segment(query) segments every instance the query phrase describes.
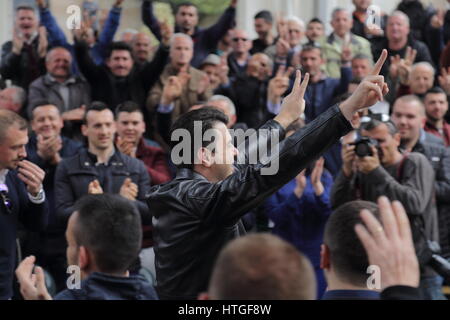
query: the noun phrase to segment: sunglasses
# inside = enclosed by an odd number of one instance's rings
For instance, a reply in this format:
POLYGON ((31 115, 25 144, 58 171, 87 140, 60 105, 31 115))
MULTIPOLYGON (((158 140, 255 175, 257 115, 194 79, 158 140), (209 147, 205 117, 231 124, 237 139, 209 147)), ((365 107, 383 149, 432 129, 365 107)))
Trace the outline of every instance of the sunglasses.
POLYGON ((0 197, 1 203, 4 207, 5 211, 8 215, 12 213, 12 203, 8 195, 8 186, 7 188, 6 184, 0 184, 0 197))
POLYGON ((235 42, 242 41, 245 42, 249 40, 246 38, 234 38, 232 40, 235 42))

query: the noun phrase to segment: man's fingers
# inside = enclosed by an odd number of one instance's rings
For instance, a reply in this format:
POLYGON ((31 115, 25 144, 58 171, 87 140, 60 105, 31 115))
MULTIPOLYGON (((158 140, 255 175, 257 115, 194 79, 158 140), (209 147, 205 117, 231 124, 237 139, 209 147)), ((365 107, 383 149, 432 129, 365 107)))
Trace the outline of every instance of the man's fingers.
MULTIPOLYGON (((375 83, 370 82, 366 82, 366 84, 365 84, 368 89, 372 91, 376 91, 373 93, 377 95, 379 100, 382 101, 383 99, 383 92, 379 85, 378 85, 375 83)), ((371 93, 370 91, 369 93, 371 93)))
POLYGON ((371 212, 366 209, 363 209, 360 214, 362 220, 372 236, 375 240, 376 242, 385 241, 386 239, 384 229, 380 223, 374 216, 371 212))
POLYGON ((413 50, 412 51, 410 62, 412 64, 414 63, 417 55, 417 50, 415 49, 413 50))
POLYGON ((378 205, 380 212, 381 217, 387 238, 390 239, 397 238, 399 234, 399 231, 397 227, 397 224, 389 199, 383 196, 378 199, 378 205))
POLYGON ((385 62, 388 55, 386 48, 385 50, 384 48, 379 58, 374 67, 370 73, 372 75, 378 75, 380 72, 385 62))
POLYGON ((294 72, 294 68, 293 67, 289 67, 285 73, 284 72, 284 77, 289 78, 292 74, 294 72))
POLYGON ((355 232, 360 240, 364 248, 368 255, 376 250, 377 247, 376 242, 372 236, 366 228, 361 224, 356 224, 354 228, 355 232))
POLYGON ((283 75, 285 71, 285 66, 283 65, 279 67, 276 73, 276 78, 279 77, 283 76, 283 75))
POLYGON ((45 275, 43 270, 40 266, 35 268, 36 280, 36 286, 38 293, 38 299, 41 300, 46 300, 51 298, 47 290, 45 283, 45 275))
POLYGON ((29 256, 22 261, 17 268, 15 272, 17 277, 19 281, 22 279, 27 279, 29 280, 31 276, 33 267, 34 267, 35 257, 33 256, 29 256))
POLYGON ((306 73, 304 77, 303 81, 300 86, 300 92, 299 90, 300 99, 303 99, 304 97, 305 91, 306 93, 306 88, 307 88, 310 76, 309 73, 306 73))
POLYGON ((302 71, 298 70, 296 71, 296 75, 293 88, 292 91, 292 93, 298 92, 296 91, 299 90, 301 82, 301 72, 302 71))

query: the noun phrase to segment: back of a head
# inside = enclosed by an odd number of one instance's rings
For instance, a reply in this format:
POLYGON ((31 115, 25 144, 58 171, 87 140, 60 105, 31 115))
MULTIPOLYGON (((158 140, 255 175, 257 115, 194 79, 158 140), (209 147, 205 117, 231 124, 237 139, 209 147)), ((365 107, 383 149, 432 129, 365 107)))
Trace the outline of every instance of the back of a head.
POLYGON ((324 244, 328 247, 330 256, 330 263, 340 281, 346 283, 359 287, 366 286, 366 282, 368 277, 367 270, 369 264, 367 254, 354 229, 354 226, 359 223, 363 224, 359 214, 362 209, 367 209, 375 215, 379 220, 379 213, 377 205, 371 202, 358 200, 349 202, 337 208, 330 217, 327 222, 324 235, 324 244))
POLYGON ((79 246, 83 246, 92 251, 97 266, 100 272, 113 274, 118 273, 124 273, 136 259, 140 251, 142 238, 141 219, 136 207, 128 200, 118 195, 102 194, 96 195, 87 195, 78 200, 75 205, 78 215, 74 232, 76 242, 79 246))
POLYGON ((224 300, 310 300, 316 298, 316 283, 314 271, 308 259, 293 246, 285 241, 273 235, 267 234, 253 234, 233 240, 222 250, 216 262, 209 285, 209 294, 211 299, 224 300))

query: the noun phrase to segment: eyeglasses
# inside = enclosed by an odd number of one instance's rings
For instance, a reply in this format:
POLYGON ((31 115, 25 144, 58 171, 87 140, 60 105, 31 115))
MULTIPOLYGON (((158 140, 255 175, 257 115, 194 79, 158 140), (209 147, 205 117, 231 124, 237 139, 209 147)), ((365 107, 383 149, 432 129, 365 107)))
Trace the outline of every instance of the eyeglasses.
POLYGON ((246 38, 237 38, 239 37, 231 39, 235 42, 241 41, 245 42, 249 40, 246 38))
POLYGON ((9 197, 8 192, 8 187, 5 185, 7 184, 0 184, 0 194, 1 202, 4 207, 5 211, 8 215, 12 213, 12 203, 9 197))

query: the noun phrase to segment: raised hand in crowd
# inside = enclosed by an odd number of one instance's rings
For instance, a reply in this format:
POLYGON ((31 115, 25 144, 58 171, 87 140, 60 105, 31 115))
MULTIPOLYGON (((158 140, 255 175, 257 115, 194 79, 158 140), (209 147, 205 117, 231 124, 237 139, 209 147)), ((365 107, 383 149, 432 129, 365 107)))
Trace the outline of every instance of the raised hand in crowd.
POLYGON ((298 119, 305 110, 305 103, 304 96, 310 77, 309 73, 306 73, 302 82, 301 79, 301 70, 296 70, 296 76, 293 88, 291 92, 283 101, 280 112, 274 119, 276 121, 285 128, 298 119))
POLYGON ((433 15, 430 21, 430 23, 433 28, 438 29, 442 28, 444 25, 446 11, 442 9, 438 9, 435 15, 433 15))
POLYGON ((360 215, 365 225, 357 224, 355 227, 355 232, 363 245, 367 253, 370 265, 375 265, 379 267, 381 271, 381 289, 383 290, 389 287, 400 285, 414 287, 418 287, 420 276, 419 265, 414 247, 409 219, 401 203, 393 200, 392 205, 387 198, 383 196, 378 199, 378 205, 380 212, 382 224, 367 210, 362 210, 360 215))
POLYGON ((103 190, 98 180, 96 179, 92 181, 91 181, 89 185, 88 186, 88 194, 103 194, 103 190))
POLYGON ((440 86, 447 94, 448 95, 450 95, 450 66, 447 70, 444 68, 442 68, 441 73, 438 78, 440 86))
POLYGON ((316 195, 321 196, 322 195, 324 191, 324 187, 322 183, 321 178, 323 173, 324 163, 324 159, 325 158, 321 157, 316 162, 311 174, 311 182, 316 195))
POLYGON ((210 88, 211 84, 210 80, 207 74, 205 73, 200 79, 198 84, 197 93, 199 95, 203 94, 204 93, 210 88))
POLYGON ((387 50, 384 48, 377 62, 367 77, 363 79, 351 96, 339 105, 340 110, 348 121, 353 120, 353 114, 359 110, 372 106, 378 101, 382 101, 384 96, 389 92, 388 86, 384 81, 384 76, 379 75, 382 67, 387 57, 387 50))
POLYGON ((113 6, 116 7, 120 7, 122 4, 124 0, 116 0, 113 6))
POLYGON ((279 58, 287 58, 288 54, 290 50, 290 46, 287 40, 284 39, 280 37, 277 41, 276 44, 276 57, 279 58))
POLYGON ((162 40, 161 38, 162 43, 164 46, 169 47, 170 45, 170 41, 173 35, 174 31, 172 25, 171 27, 166 18, 165 20, 159 23, 161 34, 162 40))
POLYGON ((295 196, 299 199, 301 198, 303 194, 307 184, 305 173, 306 168, 305 170, 303 170, 297 175, 295 179, 296 183, 296 186, 293 192, 294 192, 295 196))
POLYGON ((120 189, 120 190, 119 194, 124 197, 128 199, 133 201, 137 199, 136 198, 138 194, 138 187, 135 183, 134 184, 130 178, 126 178, 120 189))
POLYGON ((45 176, 45 172, 38 166, 31 162, 26 160, 21 160, 18 165, 18 175, 19 179, 25 183, 27 190, 31 195, 36 197, 42 189, 43 183, 45 176))
POLYGON ((405 57, 403 59, 398 55, 391 57, 391 63, 389 71, 392 79, 399 79, 402 84, 407 84, 411 67, 414 63, 417 54, 417 50, 413 49, 409 46, 406 49, 405 57))
POLYGON ((40 58, 44 58, 46 56, 48 47, 47 31, 45 27, 44 26, 40 26, 38 31, 39 31, 38 53, 38 54, 40 58))
POLYGON ((62 117, 64 121, 82 121, 85 114, 85 109, 86 109, 85 105, 82 105, 81 107, 67 111, 62 114, 62 117))
POLYGON ((86 42, 89 36, 88 31, 89 28, 88 27, 87 23, 84 21, 82 21, 80 27, 81 28, 74 28, 73 31, 74 39, 77 41, 82 42, 86 42))
POLYGON ((229 71, 229 67, 227 61, 227 56, 226 54, 222 56, 221 57, 221 61, 218 67, 218 75, 220 80, 220 84, 224 84, 225 85, 229 83, 229 76, 228 78, 229 71))
POLYGON ((124 139, 122 137, 118 136, 116 141, 116 145, 120 152, 131 157, 136 158, 136 149, 137 151, 136 144, 136 143, 137 142, 124 139))
POLYGON ((22 261, 17 268, 15 272, 18 281, 20 286, 20 290, 22 297, 26 300, 52 300, 52 299, 46 288, 44 270, 40 267, 35 265, 36 258, 33 256, 29 256, 22 261))
POLYGON ((37 135, 37 154, 43 159, 50 162, 50 163, 55 165, 59 163, 62 159, 59 153, 62 148, 62 140, 59 135, 55 135, 47 137, 41 135, 37 135))
POLYGON ((161 98, 161 104, 164 105, 169 105, 175 101, 176 99, 180 97, 183 91, 183 85, 181 80, 180 77, 176 76, 170 76, 164 86, 161 98))
POLYGON ((345 41, 343 44, 342 48, 341 59, 342 64, 348 64, 351 62, 353 55, 351 47, 349 41, 345 41))
POLYGON ((13 43, 12 52, 16 55, 20 55, 21 52, 23 47, 24 43, 23 35, 18 32, 19 31, 15 29, 13 34, 13 38, 12 43, 13 43))
POLYGON ((277 71, 276 76, 269 81, 268 90, 268 101, 274 104, 278 104, 281 103, 281 98, 288 88, 290 80, 289 79, 294 70, 291 66, 286 70, 285 66, 280 66, 277 71))
POLYGON ((46 8, 47 6, 46 0, 36 0, 36 4, 38 7, 39 8, 46 8))

